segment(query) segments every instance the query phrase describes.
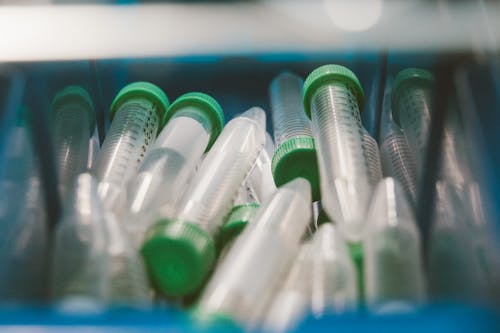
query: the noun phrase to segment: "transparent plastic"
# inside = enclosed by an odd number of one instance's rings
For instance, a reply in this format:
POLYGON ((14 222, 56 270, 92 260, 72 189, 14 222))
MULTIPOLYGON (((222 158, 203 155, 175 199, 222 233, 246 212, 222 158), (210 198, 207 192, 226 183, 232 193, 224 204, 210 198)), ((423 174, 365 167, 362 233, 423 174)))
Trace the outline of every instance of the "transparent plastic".
POLYGON ((405 190, 414 205, 416 204, 417 196, 417 177, 416 164, 414 154, 410 149, 408 142, 404 133, 394 122, 392 118, 391 103, 391 85, 388 84, 384 95, 383 108, 381 119, 380 142, 380 154, 382 169, 384 176, 395 178, 405 190))
POLYGON ((466 217, 460 209, 462 202, 453 186, 443 181, 437 181, 436 187, 435 213, 432 227, 430 231, 427 272, 429 283, 429 291, 434 299, 451 301, 450 300, 470 301, 479 297, 482 284, 480 272, 475 265, 473 246, 474 240, 470 238, 471 234, 467 227, 466 217))
POLYGON ((150 219, 141 219, 141 212, 155 210, 164 205, 175 206, 175 202, 184 189, 197 164, 207 147, 212 129, 210 120, 194 107, 185 107, 173 116, 162 130, 152 147, 147 154, 138 172, 137 176, 133 178, 128 187, 128 206, 130 210, 130 217, 128 218, 127 229, 133 229, 133 234, 143 234, 149 225, 144 224, 150 219))
POLYGON ((94 172, 101 183, 99 189, 99 193, 105 202, 106 206, 111 207, 115 205, 121 193, 123 188, 131 178, 135 175, 146 153, 151 146, 156 137, 160 122, 154 103, 144 98, 134 98, 123 103, 116 113, 98 156, 94 172))
POLYGON ((89 145, 88 149, 88 153, 87 166, 86 170, 92 170, 97 160, 97 156, 100 150, 100 144, 98 131, 96 126, 95 128, 91 137, 90 137, 88 145, 89 145))
POLYGON ((264 326, 270 331, 286 331, 294 327, 300 320, 310 313, 317 318, 321 317, 326 314, 340 314, 355 310, 357 299, 357 278, 356 270, 349 254, 347 246, 337 230, 330 222, 321 225, 310 241, 302 245, 301 250, 280 291, 273 297, 264 326))
POLYGON ((276 190, 276 186, 274 181, 271 164, 273 155, 275 151, 274 143, 269 133, 266 133, 266 139, 264 148, 261 152, 248 178, 248 182, 252 188, 256 196, 256 201, 262 203, 268 201, 276 190))
POLYGON ((430 105, 431 101, 431 86, 424 84, 420 85, 414 84, 406 84, 400 88, 395 105, 397 109, 392 111, 397 111, 399 118, 399 122, 408 140, 408 143, 415 156, 418 180, 420 180, 423 166, 425 162, 428 139, 430 133, 431 111, 430 105))
POLYGON ((357 241, 361 239, 365 223, 365 214, 372 189, 370 185, 369 176, 363 145, 363 133, 358 104, 353 91, 342 83, 332 82, 317 89, 312 97, 311 104, 312 125, 318 156, 323 209, 338 223, 341 232, 351 241, 357 241))
POLYGON ((463 129, 456 108, 452 107, 448 112, 444 129, 443 135, 440 171, 436 185, 436 195, 434 221, 430 234, 428 275, 432 294, 439 299, 467 301, 480 299, 485 300, 495 298, 495 293, 498 283, 500 265, 497 248, 494 237, 495 233, 489 218, 483 214, 481 194, 477 183, 473 179, 475 170, 471 169, 468 160, 473 152, 466 143, 466 134, 463 129), (451 279, 454 274, 458 275, 451 279))
POLYGON ((0 267, 4 267, 0 271, 0 300, 13 302, 37 302, 43 300, 47 280, 46 271, 48 247, 48 232, 42 187, 33 154, 28 128, 24 123, 12 128, 7 136, 5 154, 1 157, 5 163, 5 167, 0 175, 0 234, 0 267))
POLYGON ((401 186, 392 178, 384 178, 376 188, 367 219, 369 224, 366 235, 363 241, 364 261, 365 296, 367 305, 370 310, 377 313, 395 311, 405 311, 416 308, 423 300, 425 292, 421 254, 421 246, 419 233, 416 225, 411 206, 401 186))
POLYGON ((382 171, 380 157, 379 147, 375 139, 369 134, 367 130, 363 126, 363 144, 369 177, 370 186, 375 187, 382 178, 382 171))
POLYGON ((173 216, 164 211, 165 205, 160 210, 162 216, 172 217, 198 225, 210 234, 214 236, 224 221, 224 217, 230 210, 239 188, 249 173, 265 143, 265 114, 262 109, 254 107, 237 117, 232 119, 225 127, 191 181, 183 196, 179 200, 173 216))
POLYGON ((269 202, 260 208, 254 220, 243 232, 217 268, 201 297, 198 306, 201 313, 218 314, 225 314, 250 328, 254 327, 262 316, 273 290, 278 286, 279 282, 292 264, 293 259, 299 248, 299 242, 306 229, 311 217, 311 191, 309 183, 305 179, 298 178, 279 188, 269 202))
POLYGON ((273 123, 274 131, 274 137, 277 148, 289 139, 300 136, 312 136, 310 121, 304 112, 302 104, 302 92, 303 80, 298 76, 289 72, 284 72, 279 75, 272 81, 269 89, 273 123))
POLYGON ((98 183, 92 175, 85 173, 77 177, 73 193, 65 208, 63 217, 56 229, 52 260, 51 293, 54 298, 65 302, 82 299, 101 304, 110 303, 145 304, 150 297, 149 289, 143 266, 136 252, 128 242, 120 224, 115 220, 111 214, 105 211, 98 195, 98 183))
POLYGON ((53 112, 52 126, 53 130, 54 151, 59 178, 59 182, 62 198, 66 196, 78 174, 86 171, 89 154, 89 141, 92 134, 89 129, 92 125, 93 121, 91 117, 95 110, 87 110, 88 106, 77 102, 69 101, 64 104, 60 104, 53 112))

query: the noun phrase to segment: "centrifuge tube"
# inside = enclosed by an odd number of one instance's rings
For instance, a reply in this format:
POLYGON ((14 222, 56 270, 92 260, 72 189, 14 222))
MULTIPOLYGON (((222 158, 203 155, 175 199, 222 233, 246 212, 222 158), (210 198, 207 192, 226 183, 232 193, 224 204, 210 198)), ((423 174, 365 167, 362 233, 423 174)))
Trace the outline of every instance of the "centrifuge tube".
POLYGON ((339 314, 355 311, 357 300, 357 281, 356 270, 350 257, 348 248, 335 226, 329 222, 320 226, 309 242, 303 244, 300 252, 282 287, 274 297, 264 326, 272 331, 285 331, 293 327, 299 319, 310 313, 317 318, 327 314, 339 314))
POLYGON ((95 122, 94 107, 91 98, 85 89, 79 86, 68 86, 56 94, 52 102, 52 124, 54 148, 60 187, 62 198, 66 197, 67 192, 74 183, 75 178, 81 173, 86 171, 89 154, 89 141, 95 129, 95 122))
POLYGON ((260 208, 252 223, 248 225, 219 265, 204 291, 200 299, 197 310, 202 316, 219 315, 228 316, 250 328, 254 327, 263 315, 266 305, 271 298, 273 290, 278 286, 280 280, 290 267, 299 248, 300 239, 304 233, 311 218, 311 191, 310 184, 304 179, 298 178, 279 188, 269 202, 260 208))
POLYGON ((252 188, 256 196, 257 202, 266 202, 273 195, 276 188, 272 172, 272 158, 275 151, 274 143, 269 133, 266 133, 266 140, 264 148, 261 152, 249 176, 247 181, 252 188))
POLYGON ((408 140, 408 143, 415 156, 417 171, 417 175, 420 181, 423 165, 425 162, 427 145, 430 133, 431 113, 431 90, 433 82, 433 75, 426 70, 414 68, 408 68, 398 73, 394 79, 391 97, 392 97, 392 112, 394 120, 403 130, 408 140))
POLYGON ((94 169, 94 173, 100 182, 99 193, 107 207, 115 207, 124 187, 135 174, 143 159, 156 137, 164 114, 169 104, 168 98, 161 89, 151 83, 143 82, 135 82, 124 87, 115 98, 110 109, 111 126, 107 134, 97 158, 97 162, 94 169))
POLYGON ((411 205, 401 186, 392 178, 384 178, 376 188, 367 218, 369 223, 363 243, 364 257, 364 273, 366 302, 369 309, 376 313, 413 310, 424 299, 424 285, 421 245, 419 233, 413 214, 411 205))
POLYGON ((274 136, 277 147, 272 160, 272 168, 275 184, 280 186, 295 178, 301 177, 306 179, 310 182, 312 189, 313 200, 317 201, 320 197, 318 167, 314 140, 312 136, 311 125, 309 119, 305 116, 301 100, 303 80, 296 75, 289 72, 284 72, 277 76, 271 83, 269 90, 274 131, 274 136))
POLYGON ((382 178, 382 171, 380 159, 380 154, 378 145, 375 139, 369 134, 367 130, 363 126, 363 144, 369 177, 370 186, 375 187, 382 178))
POLYGON ((417 174, 414 154, 410 149, 407 139, 403 131, 394 123, 391 110, 391 87, 389 83, 384 94, 383 108, 381 117, 380 138, 380 157, 384 176, 394 178, 403 188, 410 198, 413 205, 416 205, 417 195, 417 174))
POLYGON ((205 94, 195 92, 182 95, 168 108, 164 121, 165 125, 152 147, 147 154, 137 174, 133 179, 128 187, 128 199, 131 215, 128 219, 127 228, 133 230, 132 234, 142 238, 147 228, 147 218, 141 218, 140 213, 147 211, 152 211, 165 204, 174 205, 194 171, 196 165, 205 151, 209 149, 222 130, 224 122, 223 112, 219 104, 212 98, 205 94))
POLYGON ((213 237, 217 234, 231 208, 239 188, 249 173, 265 143, 265 112, 259 108, 252 108, 229 122, 207 155, 184 194, 177 204, 173 215, 162 215, 162 208, 159 213, 160 217, 147 233, 142 251, 149 273, 156 287, 163 293, 170 296, 180 296, 196 292, 212 268, 215 261, 215 246, 213 237))
POLYGON ((107 303, 134 304, 140 305, 146 304, 151 296, 144 268, 138 254, 127 239, 122 225, 116 221, 111 213, 105 211, 98 195, 98 183, 92 175, 85 173, 77 177, 73 193, 66 204, 63 217, 57 226, 55 237, 55 243, 52 260, 51 288, 53 297, 62 301, 79 299, 102 304, 107 303))
POLYGON ((363 91, 355 74, 348 69, 338 65, 325 65, 313 71, 305 81, 303 99, 305 111, 312 120, 312 128, 316 146, 318 151, 322 205, 328 215, 332 217, 338 225, 341 232, 351 241, 360 241, 365 225, 365 215, 372 189, 370 185, 369 174, 363 146, 363 128, 361 124, 360 111, 363 105, 363 91))

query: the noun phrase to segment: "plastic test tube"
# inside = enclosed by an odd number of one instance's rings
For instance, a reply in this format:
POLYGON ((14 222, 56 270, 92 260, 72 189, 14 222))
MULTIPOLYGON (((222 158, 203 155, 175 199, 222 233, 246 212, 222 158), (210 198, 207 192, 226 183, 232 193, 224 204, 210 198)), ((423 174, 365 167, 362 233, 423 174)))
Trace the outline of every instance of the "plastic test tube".
POLYGON ((424 285, 420 238, 410 204, 401 186, 392 178, 384 178, 376 188, 367 219, 370 223, 363 242, 364 256, 364 272, 366 301, 370 310, 376 313, 413 310, 424 298, 424 285))
POLYGON ((143 303, 147 301, 150 293, 142 263, 133 248, 127 243, 120 225, 104 209, 98 195, 98 183, 92 175, 85 173, 77 177, 74 192, 66 203, 63 219, 59 223, 55 232, 55 243, 52 260, 52 268, 51 291, 54 298, 69 302, 85 302, 97 304, 112 303, 143 303))
POLYGON ((384 94, 383 109, 381 118, 380 139, 380 155, 382 166, 383 174, 388 177, 392 177, 399 182, 411 199, 414 206, 416 204, 417 196, 417 174, 414 154, 410 149, 406 136, 403 132, 393 121, 391 109, 391 91, 389 86, 384 94))
POLYGON ((215 245, 213 237, 217 234, 224 221, 224 217, 229 211, 239 188, 250 171, 265 143, 265 112, 259 108, 252 108, 232 120, 228 123, 204 160, 199 170, 195 175, 188 188, 176 206, 175 216, 164 216, 147 232, 142 251, 149 273, 156 287, 163 293, 169 296, 181 296, 196 292, 212 268, 215 261, 215 245))
POLYGON ((301 100, 303 80, 296 75, 289 72, 284 72, 277 76, 271 83, 269 90, 274 131, 274 136, 277 149, 273 155, 272 164, 272 171, 276 185, 280 186, 296 178, 301 177, 306 179, 310 182, 312 189, 313 202, 319 200, 320 195, 319 175, 315 144, 312 134, 310 120, 305 116, 301 100))
POLYGON ((345 242, 334 225, 329 222, 321 225, 310 241, 303 244, 300 253, 285 280, 284 284, 275 296, 270 306, 264 328, 274 331, 286 331, 290 329, 309 313, 318 318, 326 314, 339 314, 355 310, 357 299, 357 282, 356 271, 345 242))
POLYGON ((269 133, 266 133, 266 140, 264 148, 261 152, 247 180, 256 195, 257 201, 262 203, 268 201, 276 189, 272 172, 272 158, 275 151, 275 145, 269 133))
POLYGON ((196 165, 205 151, 209 150, 224 126, 224 116, 220 105, 212 98, 205 94, 195 92, 182 95, 168 109, 163 120, 164 126, 152 147, 147 154, 136 176, 131 182, 128 188, 128 202, 132 216, 128 222, 127 227, 134 229, 133 233, 142 238, 147 226, 148 219, 142 219, 137 215, 145 211, 152 211, 165 204, 169 204, 173 207, 176 199, 183 190, 194 170, 196 165))
POLYGON ((214 316, 227 316, 231 319, 241 323, 250 328, 254 328, 258 321, 264 313, 265 307, 273 291, 292 263, 293 259, 299 248, 299 242, 306 229, 311 217, 311 196, 309 183, 304 179, 298 178, 280 187, 268 203, 263 205, 259 210, 253 222, 247 226, 220 264, 205 289, 200 299, 197 310, 201 318, 210 318, 214 316))
POLYGON ((126 86, 118 93, 113 102, 110 109, 111 126, 107 134, 97 158, 97 162, 94 169, 94 173, 101 183, 98 192, 105 202, 106 206, 116 208, 117 202, 125 185, 135 174, 146 153, 155 139, 160 126, 161 120, 169 104, 168 98, 161 89, 151 83, 143 82, 135 82, 126 86))
POLYGON ((95 126, 94 106, 90 96, 86 90, 79 86, 68 86, 56 94, 52 102, 53 115, 52 120, 54 147, 59 177, 59 182, 61 190, 61 196, 65 197, 71 186, 72 186, 77 175, 85 171, 87 167, 89 153, 89 141, 93 133, 95 126))
POLYGON ((408 140, 408 143, 415 156, 417 171, 417 177, 421 178, 422 169, 425 162, 428 139, 430 134, 431 112, 431 90, 433 82, 433 75, 429 72, 425 70, 414 68, 409 68, 401 71, 397 74, 393 83, 392 94, 392 110, 393 118, 398 125, 402 128, 408 140))
POLYGON ((375 187, 382 178, 382 172, 379 147, 375 139, 369 134, 367 130, 363 126, 363 144, 369 177, 370 186, 375 187))
POLYGON ((369 177, 363 144, 363 130, 360 117, 360 110, 363 105, 363 91, 358 79, 353 72, 343 66, 335 65, 325 65, 314 70, 306 79, 303 98, 305 110, 308 116, 312 118, 312 127, 318 152, 321 187, 322 205, 328 215, 338 223, 341 232, 351 241, 360 241, 365 225, 365 215, 372 189, 370 185, 369 177))
POLYGON ((5 155, 2 156, 6 167, 0 175, 0 235, 0 266, 5 268, 0 270, 0 298, 4 301, 25 301, 35 302, 43 300, 45 289, 45 274, 48 232, 43 197, 43 192, 34 159, 28 124, 25 120, 26 116, 23 109, 18 111, 19 119, 7 135, 5 155))

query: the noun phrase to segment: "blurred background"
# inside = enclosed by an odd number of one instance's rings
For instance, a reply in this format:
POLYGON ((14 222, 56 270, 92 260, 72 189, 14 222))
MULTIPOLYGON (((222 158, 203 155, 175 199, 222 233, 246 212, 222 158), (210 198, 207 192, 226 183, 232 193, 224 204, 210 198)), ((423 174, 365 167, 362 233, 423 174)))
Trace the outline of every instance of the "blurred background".
MULTIPOLYGON (((0 127, 0 251, 0 324, 13 331, 34 327, 42 331, 75 325, 91 331, 136 330, 200 330, 179 307, 158 299, 158 307, 146 310, 111 308, 81 312, 54 307, 48 295, 47 258, 50 248, 48 239, 62 215, 63 199, 57 189, 58 177, 50 122, 52 97, 67 85, 80 85, 88 91, 94 104, 96 124, 92 138, 97 151, 110 126, 109 108, 118 91, 128 83, 140 80, 152 82, 164 90, 171 100, 189 91, 203 91, 214 97, 221 105, 228 120, 252 106, 262 107, 268 115, 267 132, 273 132, 268 84, 282 71, 291 71, 304 78, 317 67, 332 63, 344 65, 358 76, 365 95, 365 106, 361 116, 362 124, 382 148, 394 123, 391 114, 391 90, 396 74, 407 67, 428 69, 434 76, 429 144, 422 161, 424 170, 416 185, 414 209, 427 267, 429 289, 426 306, 412 314, 381 316, 327 315, 319 319, 308 316, 299 327, 304 330, 347 329, 354 331, 371 331, 395 327, 406 330, 449 331, 461 330, 492 331, 499 329, 500 257, 498 250, 500 233, 500 2, 483 0, 458 1, 322 0, 173 1, 105 0, 101 1, 43 0, 0 0, 0 127), (465 220, 465 227, 456 238, 442 238, 442 263, 429 261, 428 249, 441 225, 465 220), (450 199, 439 185, 444 181, 461 190, 461 194, 450 199), (20 127, 28 129, 29 135, 17 133, 20 127)), ((394 176, 384 168, 384 176, 394 176)), ((224 326, 213 329, 235 330, 224 326)))

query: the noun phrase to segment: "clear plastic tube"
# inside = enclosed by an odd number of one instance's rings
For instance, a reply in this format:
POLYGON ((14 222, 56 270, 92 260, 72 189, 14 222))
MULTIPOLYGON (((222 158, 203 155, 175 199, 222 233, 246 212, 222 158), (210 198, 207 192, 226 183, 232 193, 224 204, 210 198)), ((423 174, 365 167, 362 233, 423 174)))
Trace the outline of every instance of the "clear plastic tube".
POLYGON ((371 186, 375 187, 382 178, 382 171, 380 157, 379 147, 376 141, 367 131, 363 126, 363 145, 365 154, 365 158, 367 162, 367 167, 369 175, 369 181, 371 186))
MULTIPOLYGON (((129 186, 129 207, 133 216, 145 210, 154 210, 165 204, 175 205, 175 200, 179 196, 200 159, 203 154, 215 140, 223 126, 223 115, 221 107, 214 99, 205 94, 193 92, 182 95, 172 104, 167 113, 168 122, 160 133, 153 146, 146 156, 135 178, 129 186)), ((137 225, 138 221, 130 221, 129 222, 137 225)))
POLYGON ((176 215, 180 220, 189 221, 198 225, 208 232, 213 235, 218 231, 224 216, 229 210, 240 186, 249 173, 265 143, 265 112, 259 108, 252 108, 229 122, 214 146, 203 162, 191 185, 179 202, 176 215))
POLYGON ((256 196, 257 201, 261 203, 268 201, 273 194, 276 188, 272 172, 272 158, 275 151, 275 147, 272 139, 268 133, 266 133, 266 140, 264 148, 261 152, 248 178, 248 182, 252 188, 256 196))
POLYGON ((277 147, 290 139, 301 136, 307 136, 312 137, 311 125, 309 120, 304 113, 301 101, 303 80, 298 76, 289 72, 283 72, 272 81, 269 89, 270 95, 275 142, 277 147))
POLYGON ((273 290, 289 268, 298 249, 300 240, 306 229, 311 217, 311 191, 309 183, 303 179, 299 178, 286 184, 279 189, 268 203, 259 210, 253 222, 242 233, 217 269, 201 296, 198 306, 199 312, 206 315, 215 314, 227 315, 252 329, 261 317, 273 290))
POLYGON ((310 183, 312 188, 313 200, 317 201, 320 197, 318 168, 314 140, 312 136, 311 124, 304 112, 301 101, 303 80, 299 77, 289 72, 284 72, 276 77, 272 82, 269 88, 275 139, 277 148, 272 159, 272 171, 275 184, 279 187, 296 178, 302 178, 307 179, 310 183))
POLYGON ((431 73, 427 71, 419 69, 410 68, 399 72, 394 81, 392 93, 392 110, 394 118, 404 131, 411 149, 414 152, 417 170, 417 175, 420 181, 423 165, 425 162, 427 146, 430 132, 431 114, 431 90, 433 78, 431 73))
POLYGON ((43 193, 34 158, 27 125, 24 123, 14 127, 7 136, 5 153, 3 157, 6 167, 0 177, 0 236, 0 267, 5 268, 0 270, 0 297, 3 301, 20 302, 42 302, 46 288, 46 274, 48 246, 48 234, 43 193))
POLYGON ((478 298, 481 293, 481 280, 480 273, 474 265, 475 261, 473 247, 473 241, 470 236, 470 232, 467 228, 466 217, 459 208, 462 203, 454 187, 444 181, 437 181, 436 186, 436 197, 434 218, 432 227, 430 231, 429 242, 427 273, 429 281, 429 291, 434 299, 443 300, 451 300, 470 301, 478 298))
POLYGON ((280 291, 275 295, 270 307, 264 327, 272 331, 285 331, 290 329, 309 313, 317 317, 333 313, 339 314, 355 310, 357 300, 357 280, 355 267, 349 255, 347 246, 335 227, 330 222, 320 226, 310 242, 303 244, 301 250, 280 291))
POLYGON ((365 237, 363 241, 365 290, 366 301, 370 310, 374 312, 404 311, 415 308, 423 299, 425 292, 421 254, 420 238, 412 211, 412 207, 408 201, 401 186, 392 178, 386 178, 380 182, 375 191, 368 215, 369 226, 365 237))
POLYGON ((344 67, 336 65, 326 65, 317 69, 310 74, 304 86, 304 105, 312 120, 312 128, 318 153, 322 204, 325 210, 338 224, 341 231, 351 241, 357 241, 361 239, 365 224, 365 214, 372 189, 370 185, 368 168, 363 145, 363 129, 361 123, 359 107, 363 97, 362 89, 357 78, 351 71, 344 67))
POLYGON ((53 297, 66 302, 81 299, 96 303, 121 303, 142 305, 149 301, 150 294, 143 266, 135 250, 128 242, 120 224, 115 220, 111 214, 105 211, 99 199, 98 192, 98 184, 94 177, 86 173, 80 175, 77 179, 74 192, 66 206, 63 218, 57 227, 55 234, 55 242, 52 260, 52 271, 51 290, 53 297))
POLYGON ((417 175, 415 158, 413 153, 410 149, 408 142, 404 133, 394 122, 392 117, 391 98, 392 83, 387 83, 383 103, 383 109, 381 117, 380 142, 380 155, 383 175, 387 177, 391 177, 398 181, 400 185, 404 188, 411 200, 413 205, 416 205, 417 195, 417 175))
POLYGON ((229 122, 202 163, 184 194, 179 201, 173 214, 168 209, 166 213, 161 207, 158 215, 162 217, 148 232, 142 249, 151 277, 163 293, 172 296, 181 296, 194 292, 201 284, 215 262, 215 245, 214 238, 224 222, 224 217, 229 213, 238 190, 250 171, 265 143, 265 112, 259 108, 252 108, 229 122))
POLYGON ((89 156, 89 141, 95 126, 93 105, 90 96, 82 87, 76 86, 69 86, 62 90, 55 96, 52 104, 53 112, 52 122, 54 149, 62 197, 64 198, 70 188, 74 183, 76 176, 86 170, 89 156))
POLYGON ((210 122, 203 123, 188 116, 184 116, 180 113, 169 121, 161 133, 139 169, 138 174, 129 186, 129 205, 132 213, 136 214, 145 209, 152 209, 166 203, 174 204, 174 199, 185 184, 194 167, 206 148, 210 137, 210 122))
POLYGON ((102 273, 105 268, 105 255, 106 238, 104 232, 104 223, 105 213, 97 195, 98 187, 97 181, 90 174, 83 174, 77 177, 73 192, 66 202, 62 219, 57 226, 54 237, 54 246, 52 260, 51 289, 52 297, 59 300, 77 298, 91 299, 96 302, 103 302, 106 284, 105 277, 102 273))
POLYGON ((417 189, 416 180, 417 176, 416 169, 416 165, 405 136, 401 130, 397 128, 394 128, 392 133, 388 134, 384 140, 380 148, 381 161, 384 175, 394 178, 401 184, 405 191, 412 201, 412 204, 416 204, 417 196, 417 189))
POLYGON ((113 102, 112 109, 114 117, 99 154, 94 173, 101 182, 99 192, 107 207, 113 207, 122 193, 122 189, 135 174, 147 152, 155 139, 160 126, 161 117, 168 105, 168 100, 160 89, 150 84, 142 83, 133 83, 122 89, 113 102), (145 88, 149 91, 154 91, 154 96, 144 93, 145 88))

